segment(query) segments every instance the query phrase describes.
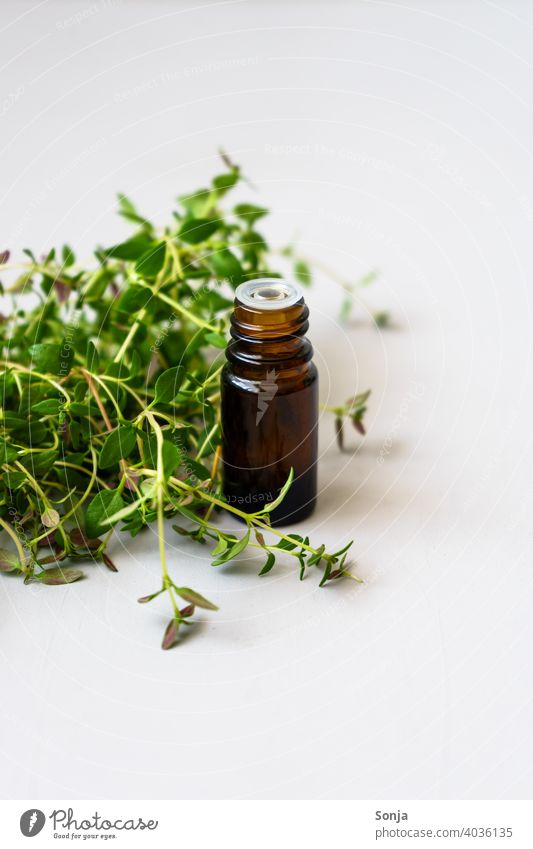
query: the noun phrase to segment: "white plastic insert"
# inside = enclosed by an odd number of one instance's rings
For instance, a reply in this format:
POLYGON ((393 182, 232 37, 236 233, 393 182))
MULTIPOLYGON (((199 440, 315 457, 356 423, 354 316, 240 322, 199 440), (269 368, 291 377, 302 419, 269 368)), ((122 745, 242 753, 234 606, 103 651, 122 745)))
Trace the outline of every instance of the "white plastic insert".
POLYGON ((245 282, 239 285, 235 292, 235 296, 243 305, 260 310, 272 310, 286 308, 296 304, 303 296, 302 290, 297 284, 278 278, 269 278, 265 277, 245 282))

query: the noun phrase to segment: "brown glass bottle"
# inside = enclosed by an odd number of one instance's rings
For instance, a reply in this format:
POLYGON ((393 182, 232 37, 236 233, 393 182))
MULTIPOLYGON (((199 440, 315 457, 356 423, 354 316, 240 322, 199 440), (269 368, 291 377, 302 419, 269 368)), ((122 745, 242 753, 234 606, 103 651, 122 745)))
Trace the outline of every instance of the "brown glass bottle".
POLYGON ((313 349, 306 336, 309 312, 298 286, 275 278, 265 278, 244 283, 237 288, 231 327, 232 339, 226 350, 227 362, 223 370, 221 384, 224 491, 227 502, 248 513, 258 511, 276 498, 293 468, 294 480, 284 500, 271 514, 272 524, 296 523, 310 515, 315 505, 318 425, 318 377, 316 368, 311 361, 313 349))

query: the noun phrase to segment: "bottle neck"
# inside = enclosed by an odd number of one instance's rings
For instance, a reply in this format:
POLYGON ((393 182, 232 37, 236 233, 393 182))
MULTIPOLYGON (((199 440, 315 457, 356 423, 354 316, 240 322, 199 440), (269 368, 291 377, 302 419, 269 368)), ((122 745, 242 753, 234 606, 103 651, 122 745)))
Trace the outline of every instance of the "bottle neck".
POLYGON ((274 367, 279 372, 305 370, 313 355, 312 345, 305 336, 309 325, 308 321, 309 311, 303 299, 286 308, 262 310, 245 305, 236 298, 234 311, 231 321, 231 341, 226 350, 226 357, 234 368, 255 371, 274 367))

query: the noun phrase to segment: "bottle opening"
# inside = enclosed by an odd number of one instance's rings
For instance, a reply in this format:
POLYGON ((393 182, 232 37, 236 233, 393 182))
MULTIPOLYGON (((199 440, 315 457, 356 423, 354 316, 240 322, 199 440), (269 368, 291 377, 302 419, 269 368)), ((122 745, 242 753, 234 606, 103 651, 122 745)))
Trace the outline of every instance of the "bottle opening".
POLYGON ((302 299, 303 293, 297 284, 277 278, 259 278, 254 280, 243 283, 237 287, 235 294, 238 301, 245 306, 262 310, 287 308, 295 304, 302 299))

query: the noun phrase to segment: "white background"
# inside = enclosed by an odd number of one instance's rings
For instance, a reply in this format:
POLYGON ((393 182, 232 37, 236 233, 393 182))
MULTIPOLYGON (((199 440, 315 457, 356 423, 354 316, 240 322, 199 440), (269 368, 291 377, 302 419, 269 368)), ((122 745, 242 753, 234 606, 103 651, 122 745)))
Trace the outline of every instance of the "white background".
POLYGON ((206 614, 181 647, 165 654, 158 648, 168 615, 166 605, 138 606, 134 599, 159 587, 159 567, 153 530, 132 541, 122 535, 112 549, 120 574, 88 565, 89 579, 67 588, 27 587, 6 577, 1 583, 0 648, 2 667, 0 794, 8 798, 525 798, 533 791, 531 639, 533 635, 531 555, 531 319, 533 6, 525 2, 451 2, 257 3, 63 2, 3 2, 1 27, 1 248, 44 250, 68 240, 83 257, 96 242, 111 243, 128 231, 114 212, 116 191, 126 191, 148 215, 165 222, 177 194, 197 188, 219 170, 216 149, 223 144, 258 188, 242 190, 242 198, 273 207, 266 234, 277 245, 299 234, 301 250, 353 279, 377 266, 382 276, 366 296, 371 307, 391 310, 394 327, 379 333, 362 308, 348 326, 338 325, 341 288, 320 274, 309 298, 323 401, 336 402, 372 386, 367 439, 346 433, 353 454, 337 452, 330 417, 322 419, 319 508, 304 528, 314 540, 332 545, 353 538, 361 589, 350 581, 320 590, 313 576, 301 584, 288 563, 261 580, 251 559, 214 572, 205 553, 171 535, 169 551, 173 574, 220 604, 220 613, 206 614))

